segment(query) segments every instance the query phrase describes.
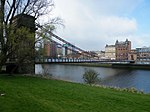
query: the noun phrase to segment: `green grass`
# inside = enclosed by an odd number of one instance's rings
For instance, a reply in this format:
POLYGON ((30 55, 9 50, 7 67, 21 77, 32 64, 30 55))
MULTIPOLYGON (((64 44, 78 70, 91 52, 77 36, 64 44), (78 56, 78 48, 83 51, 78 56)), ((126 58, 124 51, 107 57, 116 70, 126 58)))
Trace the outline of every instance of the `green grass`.
POLYGON ((119 91, 112 89, 106 89, 98 87, 92 87, 87 85, 72 83, 61 81, 44 79, 32 77, 22 76, 6 76, 2 75, 4 76, 0 76, 0 93, 5 93, 5 96, 0 96, 0 112, 150 112, 150 95, 138 94, 119 91))

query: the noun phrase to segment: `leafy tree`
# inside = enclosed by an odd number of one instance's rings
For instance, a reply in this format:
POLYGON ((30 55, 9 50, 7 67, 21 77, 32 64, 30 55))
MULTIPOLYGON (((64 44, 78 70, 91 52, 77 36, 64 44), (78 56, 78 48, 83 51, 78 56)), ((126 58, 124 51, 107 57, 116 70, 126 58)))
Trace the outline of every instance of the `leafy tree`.
MULTIPOLYGON (((11 37, 11 42, 10 40, 11 47, 11 51, 12 51, 11 55, 9 59, 6 60, 9 60, 11 62, 15 62, 16 67, 18 67, 19 65, 19 69, 20 74, 22 72, 26 73, 29 72, 27 73, 34 71, 34 67, 32 68, 31 68, 32 66, 31 65, 35 66, 34 65, 34 57, 35 51, 34 46, 35 38, 35 34, 30 32, 30 29, 23 27, 20 28, 15 30, 15 34, 14 32, 10 33, 11 37), (25 69, 29 68, 28 69, 28 70, 25 69)), ((14 72, 15 68, 14 66, 14 68, 9 72, 14 72)))
POLYGON ((83 75, 83 78, 86 83, 92 85, 90 84, 94 84, 99 81, 98 75, 99 75, 97 72, 92 69, 88 69, 88 71, 87 69, 83 75))
MULTIPOLYGON (((38 36, 37 35, 35 39, 35 34, 31 33, 30 29, 28 29, 24 27, 20 27, 17 29, 16 30, 13 24, 13 20, 15 16, 20 14, 24 14, 32 16, 38 21, 39 17, 40 17, 52 11, 54 4, 52 0, 1 0, 0 3, 0 73, 2 69, 2 66, 6 64, 6 62, 10 60, 13 57, 18 65, 19 65, 23 62, 28 63, 26 62, 31 61, 31 57, 33 60, 34 54, 34 44, 41 41, 44 31, 40 30, 39 30, 36 32, 38 36), (28 44, 28 48, 27 46, 28 44)), ((57 24, 60 22, 61 24, 61 19, 57 17, 52 19, 51 19, 49 23, 50 24, 55 28, 53 24, 57 24)))

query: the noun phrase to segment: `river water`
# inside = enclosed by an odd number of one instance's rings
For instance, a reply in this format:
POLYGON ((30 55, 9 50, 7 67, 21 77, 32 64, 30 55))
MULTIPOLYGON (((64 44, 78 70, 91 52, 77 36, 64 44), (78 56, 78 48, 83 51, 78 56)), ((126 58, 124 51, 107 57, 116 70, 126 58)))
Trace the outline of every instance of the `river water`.
POLYGON ((146 93, 150 93, 150 70, 137 70, 119 69, 110 68, 98 67, 94 67, 76 66, 65 65, 53 64, 44 64, 42 65, 38 64, 36 65, 35 66, 35 73, 38 74, 43 72, 44 71, 50 74, 52 74, 52 77, 59 79, 64 80, 75 82, 84 83, 84 79, 83 81, 82 76, 83 75, 86 69, 92 69, 96 71, 100 74, 99 76, 101 79, 100 85, 113 86, 123 88, 127 88, 134 87, 139 90, 143 90, 146 93))

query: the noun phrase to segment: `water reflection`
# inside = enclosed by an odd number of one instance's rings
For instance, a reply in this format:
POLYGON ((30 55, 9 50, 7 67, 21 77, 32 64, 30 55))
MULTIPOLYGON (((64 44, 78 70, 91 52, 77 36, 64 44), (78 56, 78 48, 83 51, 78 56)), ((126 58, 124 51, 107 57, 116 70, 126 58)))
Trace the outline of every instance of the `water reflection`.
POLYGON ((122 87, 134 87, 133 82, 135 79, 135 75, 134 75, 136 71, 126 70, 125 70, 118 72, 119 73, 112 75, 114 76, 111 76, 103 80, 102 79, 102 84, 111 86, 122 87))
POLYGON ((134 87, 140 90, 145 90, 143 91, 147 93, 149 92, 150 94, 150 71, 148 70, 137 70, 119 69, 108 68, 98 67, 94 67, 76 66, 63 65, 51 64, 48 65, 46 64, 42 65, 36 65, 36 69, 35 71, 37 74, 43 72, 43 70, 48 70, 46 71, 53 75, 53 77, 59 79, 66 80, 70 81, 83 83, 82 75, 84 74, 86 68, 87 69, 93 69, 99 73, 100 75, 101 80, 100 84, 110 86, 112 86, 124 88, 134 87))

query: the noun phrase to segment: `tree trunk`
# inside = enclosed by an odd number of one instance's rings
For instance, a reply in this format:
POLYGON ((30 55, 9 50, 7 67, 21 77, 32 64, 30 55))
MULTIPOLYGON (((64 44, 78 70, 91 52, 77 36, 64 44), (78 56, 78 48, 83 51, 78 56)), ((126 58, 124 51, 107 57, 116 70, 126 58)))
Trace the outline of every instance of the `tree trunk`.
POLYGON ((4 12, 5 0, 1 0, 0 3, 0 73, 2 70, 2 68, 5 63, 6 63, 6 60, 5 57, 6 59, 4 51, 5 50, 4 45, 5 47, 4 36, 4 12))
POLYGON ((3 49, 4 41, 3 34, 3 30, 4 24, 3 26, 4 18, 4 10, 5 0, 1 0, 0 5, 0 38, 1 46, 3 49))

